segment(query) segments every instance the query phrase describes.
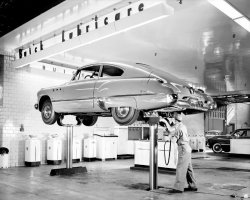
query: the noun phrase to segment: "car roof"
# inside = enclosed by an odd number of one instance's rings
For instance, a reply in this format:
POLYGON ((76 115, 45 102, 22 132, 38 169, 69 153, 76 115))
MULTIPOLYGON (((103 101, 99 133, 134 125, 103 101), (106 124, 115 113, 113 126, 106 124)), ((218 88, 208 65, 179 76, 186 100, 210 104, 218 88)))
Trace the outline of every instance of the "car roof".
POLYGON ((147 77, 150 75, 158 77, 170 82, 177 83, 189 87, 186 81, 175 76, 165 71, 160 69, 144 63, 125 61, 117 62, 119 61, 109 61, 111 62, 106 61, 104 62, 97 62, 91 63, 80 68, 78 69, 81 69, 91 65, 106 65, 104 64, 110 65, 119 66, 127 70, 125 70, 125 73, 121 76, 126 77, 133 77, 140 76, 147 77))
POLYGON ((240 128, 235 130, 235 131, 244 130, 250 130, 250 127, 245 127, 247 128, 240 128))
POLYGON ((122 68, 123 68, 124 72, 122 75, 124 77, 149 77, 152 71, 150 68, 146 67, 137 66, 136 63, 128 62, 115 62, 111 61, 113 62, 94 62, 83 66, 77 69, 83 69, 89 66, 96 65, 111 65, 116 66, 122 68))
POLYGON ((209 131, 205 131, 208 132, 222 132, 222 130, 207 130, 209 131))

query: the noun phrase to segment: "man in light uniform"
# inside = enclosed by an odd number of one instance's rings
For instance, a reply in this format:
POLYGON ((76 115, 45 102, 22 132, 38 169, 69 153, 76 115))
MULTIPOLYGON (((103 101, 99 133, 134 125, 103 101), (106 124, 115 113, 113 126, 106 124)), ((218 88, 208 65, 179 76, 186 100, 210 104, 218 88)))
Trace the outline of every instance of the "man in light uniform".
POLYGON ((174 125, 172 126, 171 127, 167 120, 163 119, 159 120, 165 123, 167 135, 171 138, 172 137, 176 139, 177 140, 178 150, 178 161, 176 171, 176 180, 174 185, 174 189, 173 189, 168 192, 173 193, 181 193, 184 191, 197 191, 196 181, 195 179, 193 170, 191 162, 191 152, 192 150, 189 144, 189 139, 186 126, 182 123, 182 117, 180 112, 174 112, 174 125), (188 188, 184 188, 185 186, 186 180, 188 184, 188 188))

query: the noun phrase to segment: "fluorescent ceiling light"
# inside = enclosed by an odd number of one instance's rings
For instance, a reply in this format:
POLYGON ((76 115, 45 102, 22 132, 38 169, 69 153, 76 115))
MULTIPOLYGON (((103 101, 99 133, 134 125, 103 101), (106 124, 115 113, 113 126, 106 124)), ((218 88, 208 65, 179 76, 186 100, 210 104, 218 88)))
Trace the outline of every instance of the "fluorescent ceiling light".
POLYGON ((238 18, 243 16, 242 15, 242 14, 233 7, 227 2, 223 0, 208 0, 208 1, 222 12, 228 16, 232 19, 238 18))
POLYGON ((231 5, 226 1, 224 0, 208 0, 208 2, 209 2, 218 9, 232 19, 241 26, 249 32, 250 32, 250 22, 248 18, 246 17, 231 5))
POLYGON ((248 31, 250 32, 250 23, 249 19, 246 18, 246 17, 243 17, 233 20, 240 25, 248 31))

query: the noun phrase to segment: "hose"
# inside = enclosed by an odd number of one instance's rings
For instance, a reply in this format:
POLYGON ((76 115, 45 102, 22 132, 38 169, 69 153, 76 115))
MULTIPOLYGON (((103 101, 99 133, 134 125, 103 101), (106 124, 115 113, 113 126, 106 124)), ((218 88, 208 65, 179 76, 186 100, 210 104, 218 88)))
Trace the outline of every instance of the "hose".
POLYGON ((164 159, 166 166, 169 164, 171 151, 171 143, 172 145, 171 140, 169 140, 170 144, 169 145, 169 151, 168 160, 166 163, 166 143, 169 141, 165 141, 164 146, 164 159))

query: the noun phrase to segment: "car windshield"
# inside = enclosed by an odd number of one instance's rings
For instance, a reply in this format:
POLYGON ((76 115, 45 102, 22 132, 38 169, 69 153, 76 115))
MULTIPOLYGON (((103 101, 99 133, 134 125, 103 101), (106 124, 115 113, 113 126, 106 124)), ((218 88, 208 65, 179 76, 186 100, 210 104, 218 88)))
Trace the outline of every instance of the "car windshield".
POLYGON ((87 79, 94 78, 98 77, 100 68, 100 66, 96 65, 92 66, 91 66, 77 70, 76 74, 73 76, 72 81, 82 80, 87 79))
POLYGON ((250 137, 250 128, 249 130, 247 129, 243 129, 239 130, 236 130, 233 134, 232 132, 232 136, 239 137, 250 137))

